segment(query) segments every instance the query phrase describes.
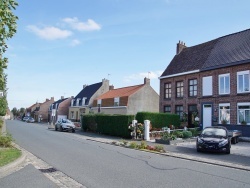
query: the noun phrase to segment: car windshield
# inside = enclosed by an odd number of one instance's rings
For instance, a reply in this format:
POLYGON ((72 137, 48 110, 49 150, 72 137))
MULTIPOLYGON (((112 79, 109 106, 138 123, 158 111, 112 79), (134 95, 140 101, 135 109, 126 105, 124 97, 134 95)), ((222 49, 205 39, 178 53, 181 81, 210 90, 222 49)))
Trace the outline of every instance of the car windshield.
POLYGON ((214 137, 225 137, 226 135, 226 130, 218 128, 207 128, 203 130, 202 133, 203 136, 214 137))
POLYGON ((63 119, 62 122, 65 123, 73 123, 71 121, 67 119, 63 119))

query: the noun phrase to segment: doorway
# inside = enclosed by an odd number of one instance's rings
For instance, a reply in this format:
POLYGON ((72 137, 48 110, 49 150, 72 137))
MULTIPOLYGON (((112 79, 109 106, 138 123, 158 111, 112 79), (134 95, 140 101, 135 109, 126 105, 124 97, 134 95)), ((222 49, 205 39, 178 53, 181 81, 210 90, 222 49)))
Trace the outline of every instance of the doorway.
POLYGON ((212 126, 212 104, 204 104, 203 107, 203 130, 205 127, 212 126))

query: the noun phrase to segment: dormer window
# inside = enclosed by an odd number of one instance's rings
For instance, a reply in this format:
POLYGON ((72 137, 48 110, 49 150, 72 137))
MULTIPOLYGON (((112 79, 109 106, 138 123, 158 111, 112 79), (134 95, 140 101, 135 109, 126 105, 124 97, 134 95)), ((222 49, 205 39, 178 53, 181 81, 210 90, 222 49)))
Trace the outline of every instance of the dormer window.
POLYGON ((114 106, 119 106, 119 102, 120 98, 119 97, 115 97, 117 98, 114 98, 114 106))
POLYGON ((80 106, 79 105, 80 98, 77 98, 76 105, 76 106, 80 106))
POLYGON ((86 102, 86 99, 88 98, 84 97, 82 99, 82 106, 84 106, 86 102))

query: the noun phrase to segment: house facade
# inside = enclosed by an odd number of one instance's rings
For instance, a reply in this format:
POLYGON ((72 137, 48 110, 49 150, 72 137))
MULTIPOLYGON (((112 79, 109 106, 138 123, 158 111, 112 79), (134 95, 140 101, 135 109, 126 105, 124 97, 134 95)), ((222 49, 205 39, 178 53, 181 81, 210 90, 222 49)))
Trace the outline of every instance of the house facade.
POLYGON ((48 114, 48 110, 51 104, 55 102, 54 99, 54 97, 51 97, 51 99, 46 99, 45 102, 38 104, 40 105, 35 107, 37 108, 34 110, 32 116, 34 113, 34 118, 36 122, 48 122, 49 119, 48 114))
POLYGON ((61 95, 61 99, 51 104, 48 111, 48 122, 54 124, 59 120, 65 118, 63 119, 67 119, 68 117, 69 111, 69 107, 71 103, 71 100, 75 97, 65 98, 62 96, 61 95))
POLYGON ((250 136, 250 29, 225 36, 191 47, 186 47, 184 42, 177 43, 177 53, 163 73, 160 78, 160 111, 162 112, 179 114, 182 120, 185 113, 188 118, 188 125, 193 126, 195 114, 198 114, 199 122, 202 128, 209 126, 222 125, 229 129, 233 130, 237 129, 242 131, 243 136, 250 136))
POLYGON ((144 84, 115 89, 112 89, 106 93, 96 98, 94 101, 92 109, 94 113, 115 114, 134 115, 138 112, 142 111, 155 112, 159 112, 159 96, 155 91, 150 85, 150 80, 146 78, 144 80, 144 84))
POLYGON ((105 79, 103 79, 102 82, 97 83, 90 85, 84 85, 82 90, 71 100, 71 104, 70 104, 68 117, 73 121, 78 122, 80 121, 81 115, 88 114, 91 110, 93 103, 94 99, 106 92, 109 91, 109 80, 105 79))

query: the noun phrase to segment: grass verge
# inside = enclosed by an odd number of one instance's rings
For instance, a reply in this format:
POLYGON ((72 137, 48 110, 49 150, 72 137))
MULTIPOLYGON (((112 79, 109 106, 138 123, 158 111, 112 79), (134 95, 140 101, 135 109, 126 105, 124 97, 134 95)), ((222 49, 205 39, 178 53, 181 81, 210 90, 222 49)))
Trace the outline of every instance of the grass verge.
POLYGON ((7 164, 12 162, 21 156, 21 151, 15 148, 0 148, 0 167, 1 167, 7 164))

